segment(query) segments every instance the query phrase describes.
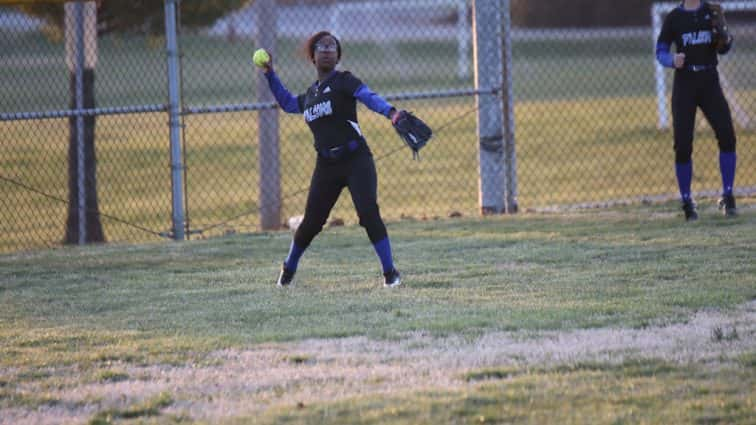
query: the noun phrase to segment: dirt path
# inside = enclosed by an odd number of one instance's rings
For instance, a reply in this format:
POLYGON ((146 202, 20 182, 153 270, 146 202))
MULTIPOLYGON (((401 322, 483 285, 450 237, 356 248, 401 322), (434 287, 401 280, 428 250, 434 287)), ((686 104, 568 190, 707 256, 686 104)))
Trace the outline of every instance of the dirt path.
POLYGON ((545 367, 583 362, 620 363, 629 359, 653 358, 678 363, 696 362, 714 368, 743 354, 756 351, 756 300, 732 312, 700 312, 684 323, 638 329, 594 329, 563 332, 513 332, 491 333, 474 340, 459 338, 436 339, 420 334, 413 334, 398 342, 372 341, 362 337, 322 340, 308 340, 295 343, 262 345, 248 350, 223 350, 210 354, 209 365, 131 367, 119 364, 114 367, 127 373, 130 379, 120 382, 100 384, 79 384, 73 372, 65 389, 53 393, 62 403, 32 411, 13 409, 0 410, 0 424, 86 422, 97 412, 107 408, 122 408, 167 391, 174 399, 174 403, 162 412, 207 420, 253 414, 271 407, 302 403, 306 405, 368 394, 377 395, 430 388, 454 390, 470 385, 463 378, 464 372, 486 367, 535 366, 545 367), (725 339, 718 341, 713 336, 715 329, 722 329, 725 339), (730 338, 733 328, 737 331, 738 339, 730 338))

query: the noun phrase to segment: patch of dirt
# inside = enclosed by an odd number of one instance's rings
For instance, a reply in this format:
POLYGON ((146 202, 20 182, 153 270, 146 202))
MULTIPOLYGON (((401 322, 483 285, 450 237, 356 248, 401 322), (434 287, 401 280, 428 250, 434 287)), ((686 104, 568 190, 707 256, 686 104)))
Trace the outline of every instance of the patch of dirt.
MULTIPOLYGON (((130 379, 109 383, 79 384, 74 372, 64 390, 44 390, 63 402, 31 411, 20 409, 0 409, 0 424, 86 422, 98 411, 109 408, 123 408, 165 392, 170 393, 175 402, 162 413, 207 420, 240 416, 250 416, 275 406, 307 405, 357 396, 388 394, 432 388, 449 390, 462 389, 471 384, 463 378, 466 372, 493 367, 550 367, 588 362, 619 364, 628 360, 654 359, 682 364, 693 363, 714 369, 733 361, 740 355, 756 351, 756 300, 734 311, 724 313, 715 311, 700 312, 685 322, 639 329, 605 328, 567 331, 490 333, 474 340, 457 337, 440 339, 417 333, 408 335, 400 341, 375 341, 362 337, 310 340, 284 344, 264 344, 245 350, 224 350, 211 353, 208 365, 154 366, 137 367, 124 364, 116 366, 127 374, 130 379)), ((34 393, 33 384, 27 384, 21 391, 34 393)))

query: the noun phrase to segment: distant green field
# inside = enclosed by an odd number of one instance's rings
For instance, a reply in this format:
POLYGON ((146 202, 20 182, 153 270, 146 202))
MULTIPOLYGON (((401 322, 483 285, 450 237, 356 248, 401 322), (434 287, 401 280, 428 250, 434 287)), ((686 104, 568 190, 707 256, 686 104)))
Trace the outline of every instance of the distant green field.
MULTIPOLYGON (((650 96, 655 94, 653 47, 648 39, 633 36, 625 39, 600 40, 593 38, 581 40, 518 40, 513 43, 514 91, 518 101, 604 97, 650 96)), ((460 79, 457 74, 457 45, 450 42, 420 42, 374 43, 345 41, 341 68, 353 71, 381 94, 415 91, 429 91, 473 86, 473 75, 460 79)), ((66 107, 68 98, 68 77, 61 44, 51 43, 40 34, 11 34, 0 32, 0 47, 4 52, 4 66, 0 66, 0 79, 5 99, 1 111, 40 111, 66 107)), ((229 41, 189 34, 181 38, 184 101, 187 105, 250 102, 254 100, 256 71, 251 62, 251 53, 257 46, 250 40, 229 41)), ((117 34, 103 37, 98 41, 97 98, 99 106, 132 105, 165 103, 167 95, 164 44, 163 39, 117 34)), ((301 40, 279 39, 274 61, 283 81, 294 91, 303 91, 314 79, 313 69, 301 52, 301 40)), ((737 90, 756 90, 756 46, 747 39, 737 45, 732 54, 724 58, 722 67, 737 90)))
MULTIPOLYGON (((527 41, 514 44, 518 186, 520 207, 533 208, 675 193, 671 131, 657 131, 652 58, 647 40, 629 39, 597 44, 593 41, 527 41)), ((420 162, 414 162, 386 121, 361 107, 361 124, 378 162, 381 209, 386 218, 445 216, 455 211, 472 216, 478 212, 478 160, 474 98, 396 102, 399 107, 414 110, 437 131, 420 162)), ((187 214, 191 230, 204 232, 190 237, 208 236, 228 232, 258 230, 257 113, 240 113, 185 116, 187 214)), ((68 128, 66 120, 2 122, 0 197, 7 206, 0 211, 3 233, 0 239, 0 252, 26 247, 54 245, 62 238, 66 213, 68 128), (10 183, 16 181, 50 197, 10 183)), ((101 212, 156 232, 170 230, 170 173, 166 114, 99 117, 97 123, 98 192, 101 212)), ((440 90, 472 86, 472 79, 457 79, 454 45, 439 43, 402 43, 392 47, 373 43, 346 44, 342 67, 352 70, 380 94, 440 90)), ((60 45, 48 43, 38 35, 15 35, 11 38, 0 34, 4 63, 0 68, 4 112, 65 109, 68 102, 68 83, 60 45)), ((254 101, 256 76, 249 55, 254 46, 247 42, 229 43, 197 36, 182 38, 184 103, 191 106, 254 101)), ((161 104, 166 102, 162 42, 133 36, 108 36, 101 40, 96 82, 98 106, 161 104)), ((281 161, 283 220, 302 211, 314 159, 310 133, 299 116, 281 116, 281 161)), ((736 93, 734 100, 756 117, 756 58, 756 48, 744 43, 736 57, 723 64, 736 93)), ((716 191, 720 184, 713 133, 704 125, 698 133, 694 156, 696 163, 694 191, 716 191)), ((311 66, 296 54, 297 42, 281 39, 276 60, 278 72, 294 93, 303 90, 313 79, 311 66)), ((756 131, 739 128, 739 187, 756 187, 756 131)), ((158 237, 110 219, 103 219, 107 238, 114 241, 154 240, 158 237)), ((356 220, 348 193, 344 193, 332 215, 352 223, 356 220)))

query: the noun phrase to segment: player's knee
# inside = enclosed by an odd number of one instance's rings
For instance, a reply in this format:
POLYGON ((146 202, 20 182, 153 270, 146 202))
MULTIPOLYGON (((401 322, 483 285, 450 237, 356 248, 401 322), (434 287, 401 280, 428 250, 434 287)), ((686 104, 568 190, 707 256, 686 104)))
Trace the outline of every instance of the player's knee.
POLYGON ((374 244, 386 238, 387 236, 387 230, 382 220, 379 217, 377 220, 363 223, 361 220, 361 224, 365 229, 369 239, 374 244))
POLYGON ((372 228, 378 226, 382 223, 380 216, 376 215, 372 215, 368 216, 359 216, 359 224, 368 231, 372 228))
POLYGON ((296 230, 294 239, 299 247, 306 248, 311 242, 322 230, 325 224, 325 220, 319 221, 308 220, 306 216, 305 218, 296 230))
POLYGON ((692 161, 692 149, 687 149, 675 148, 675 162, 678 164, 686 164, 692 161))
POLYGON ((719 141, 719 148, 720 152, 725 153, 732 153, 736 151, 736 141, 734 137, 725 139, 719 141))
POLYGON ((369 208, 362 209, 358 212, 359 220, 359 224, 371 235, 375 234, 379 234, 385 231, 385 227, 380 215, 377 205, 369 208))
POLYGON ((379 208, 377 204, 367 206, 363 206, 357 210, 360 225, 364 227, 369 226, 377 221, 381 221, 380 216, 379 208))

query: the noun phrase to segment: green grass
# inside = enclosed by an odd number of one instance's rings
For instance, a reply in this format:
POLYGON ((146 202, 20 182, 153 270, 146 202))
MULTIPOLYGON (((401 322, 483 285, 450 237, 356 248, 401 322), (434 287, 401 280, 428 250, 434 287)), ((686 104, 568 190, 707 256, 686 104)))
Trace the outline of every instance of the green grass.
MULTIPOLYGON (((301 380, 269 387, 238 390, 219 379, 199 395, 192 383, 180 384, 174 373, 217 369, 220 374, 232 358, 212 354, 253 352, 249 362, 273 349, 269 379, 277 379, 274 370, 324 367, 334 372, 352 370, 368 352, 345 350, 342 355, 356 357, 353 364, 330 360, 312 344, 360 337, 397 347, 422 335, 416 343, 448 354, 455 353, 451 340, 473 341, 502 332, 524 342, 543 332, 613 329, 643 330, 670 323, 684 324, 700 311, 733 312, 756 299, 756 252, 754 199, 745 199, 738 219, 726 220, 704 203, 699 223, 685 223, 672 203, 559 216, 528 214, 512 217, 403 222, 389 224, 397 262, 406 283, 396 291, 381 288, 377 260, 360 227, 330 228, 318 238, 302 260, 295 287, 283 291, 272 284, 290 240, 289 232, 248 234, 176 244, 112 245, 0 256, 0 410, 64 406, 71 412, 96 411, 85 417, 97 424, 111 420, 192 421, 201 419, 189 407, 239 402, 267 406, 254 416, 259 423, 541 423, 557 420, 561 423, 747 423, 753 415, 754 360, 753 327, 745 322, 709 328, 699 344, 722 348, 722 356, 707 361, 659 359, 628 350, 624 361, 520 363, 504 358, 488 366, 450 372, 459 383, 451 386, 394 388, 391 392, 368 392, 382 383, 381 371, 364 383, 366 394, 347 393, 314 401, 286 395, 309 391, 329 393, 347 380, 301 380), (127 395, 125 401, 109 396, 117 384, 127 395), (740 347, 728 357, 726 347, 740 347)), ((252 413, 241 411, 209 422, 244 423, 252 413)))
MULTIPOLYGON (((740 379, 747 378, 752 384, 755 377, 752 370, 744 375, 727 370, 720 374, 676 367, 656 372, 649 376, 628 376, 624 366, 599 369, 580 369, 563 372, 532 371, 516 377, 473 386, 465 391, 453 392, 435 391, 381 398, 367 397, 320 405, 282 408, 255 419, 256 424, 292 424, 311 423, 348 424, 352 423, 371 424, 389 423, 396 424, 432 424, 517 423, 540 424, 549 423, 572 424, 598 423, 605 424, 660 423, 748 423, 754 411, 751 397, 747 394, 754 388, 740 379)), ((227 423, 242 423, 252 418, 241 418, 227 423)))
POLYGON ((169 394, 161 393, 160 395, 152 399, 134 405, 124 409, 111 409, 99 412, 95 416, 89 423, 90 425, 111 424, 114 420, 125 419, 132 419, 144 417, 159 416, 162 409, 172 404, 173 400, 169 394))
POLYGON ((461 330, 554 329, 624 324, 636 327, 662 316, 687 315, 694 308, 731 306, 748 299, 754 290, 752 233, 753 217, 747 210, 744 217, 728 222, 712 217, 712 209, 702 212, 708 222, 685 227, 679 218, 647 221, 640 215, 594 221, 591 215, 565 218, 536 216, 510 219, 410 222, 390 225, 392 240, 397 240, 399 264, 409 260, 413 295, 386 293, 374 285, 379 275, 375 258, 361 228, 334 229, 321 236, 306 257, 298 279, 303 282, 302 290, 283 293, 270 285, 289 242, 289 233, 247 235, 193 243, 63 250, 4 257, 2 272, 4 302, 3 322, 27 318, 47 325, 77 323, 129 331, 170 331, 180 326, 198 335, 231 337, 243 342, 287 341, 307 335, 322 337, 357 335, 370 328, 369 336, 384 337, 421 329, 446 334, 461 330), (449 312, 470 318, 469 322, 447 321, 449 312), (202 306, 220 302, 224 309, 216 312, 202 306), (689 281, 679 277, 700 272, 703 277, 689 281), (476 283, 460 293, 457 282, 476 283), (399 323, 390 323, 394 314, 406 314, 399 323), (594 262, 602 266, 586 270, 582 265, 594 262), (518 271, 514 276, 501 272, 509 268, 518 271), (539 314, 531 315, 533 306, 540 308, 539 314), (658 295, 647 300, 648 292, 658 295), (717 279, 714 286, 706 278, 717 279), (240 314, 228 315, 226 309, 240 314))
MULTIPOLYGON (((705 423, 749 423, 754 410, 750 393, 756 375, 751 370, 743 374, 727 370, 717 373, 697 370, 691 367, 663 366, 650 361, 639 374, 635 365, 591 367, 578 367, 568 370, 524 370, 521 374, 474 385, 463 391, 427 391, 408 395, 400 394, 383 398, 365 397, 313 406, 288 406, 254 419, 257 424, 294 424, 311 423, 348 424, 352 423, 371 424, 438 424, 516 423, 533 424, 556 423, 564 424, 705 423)), ((241 418, 226 423, 242 423, 252 418, 241 418)))

